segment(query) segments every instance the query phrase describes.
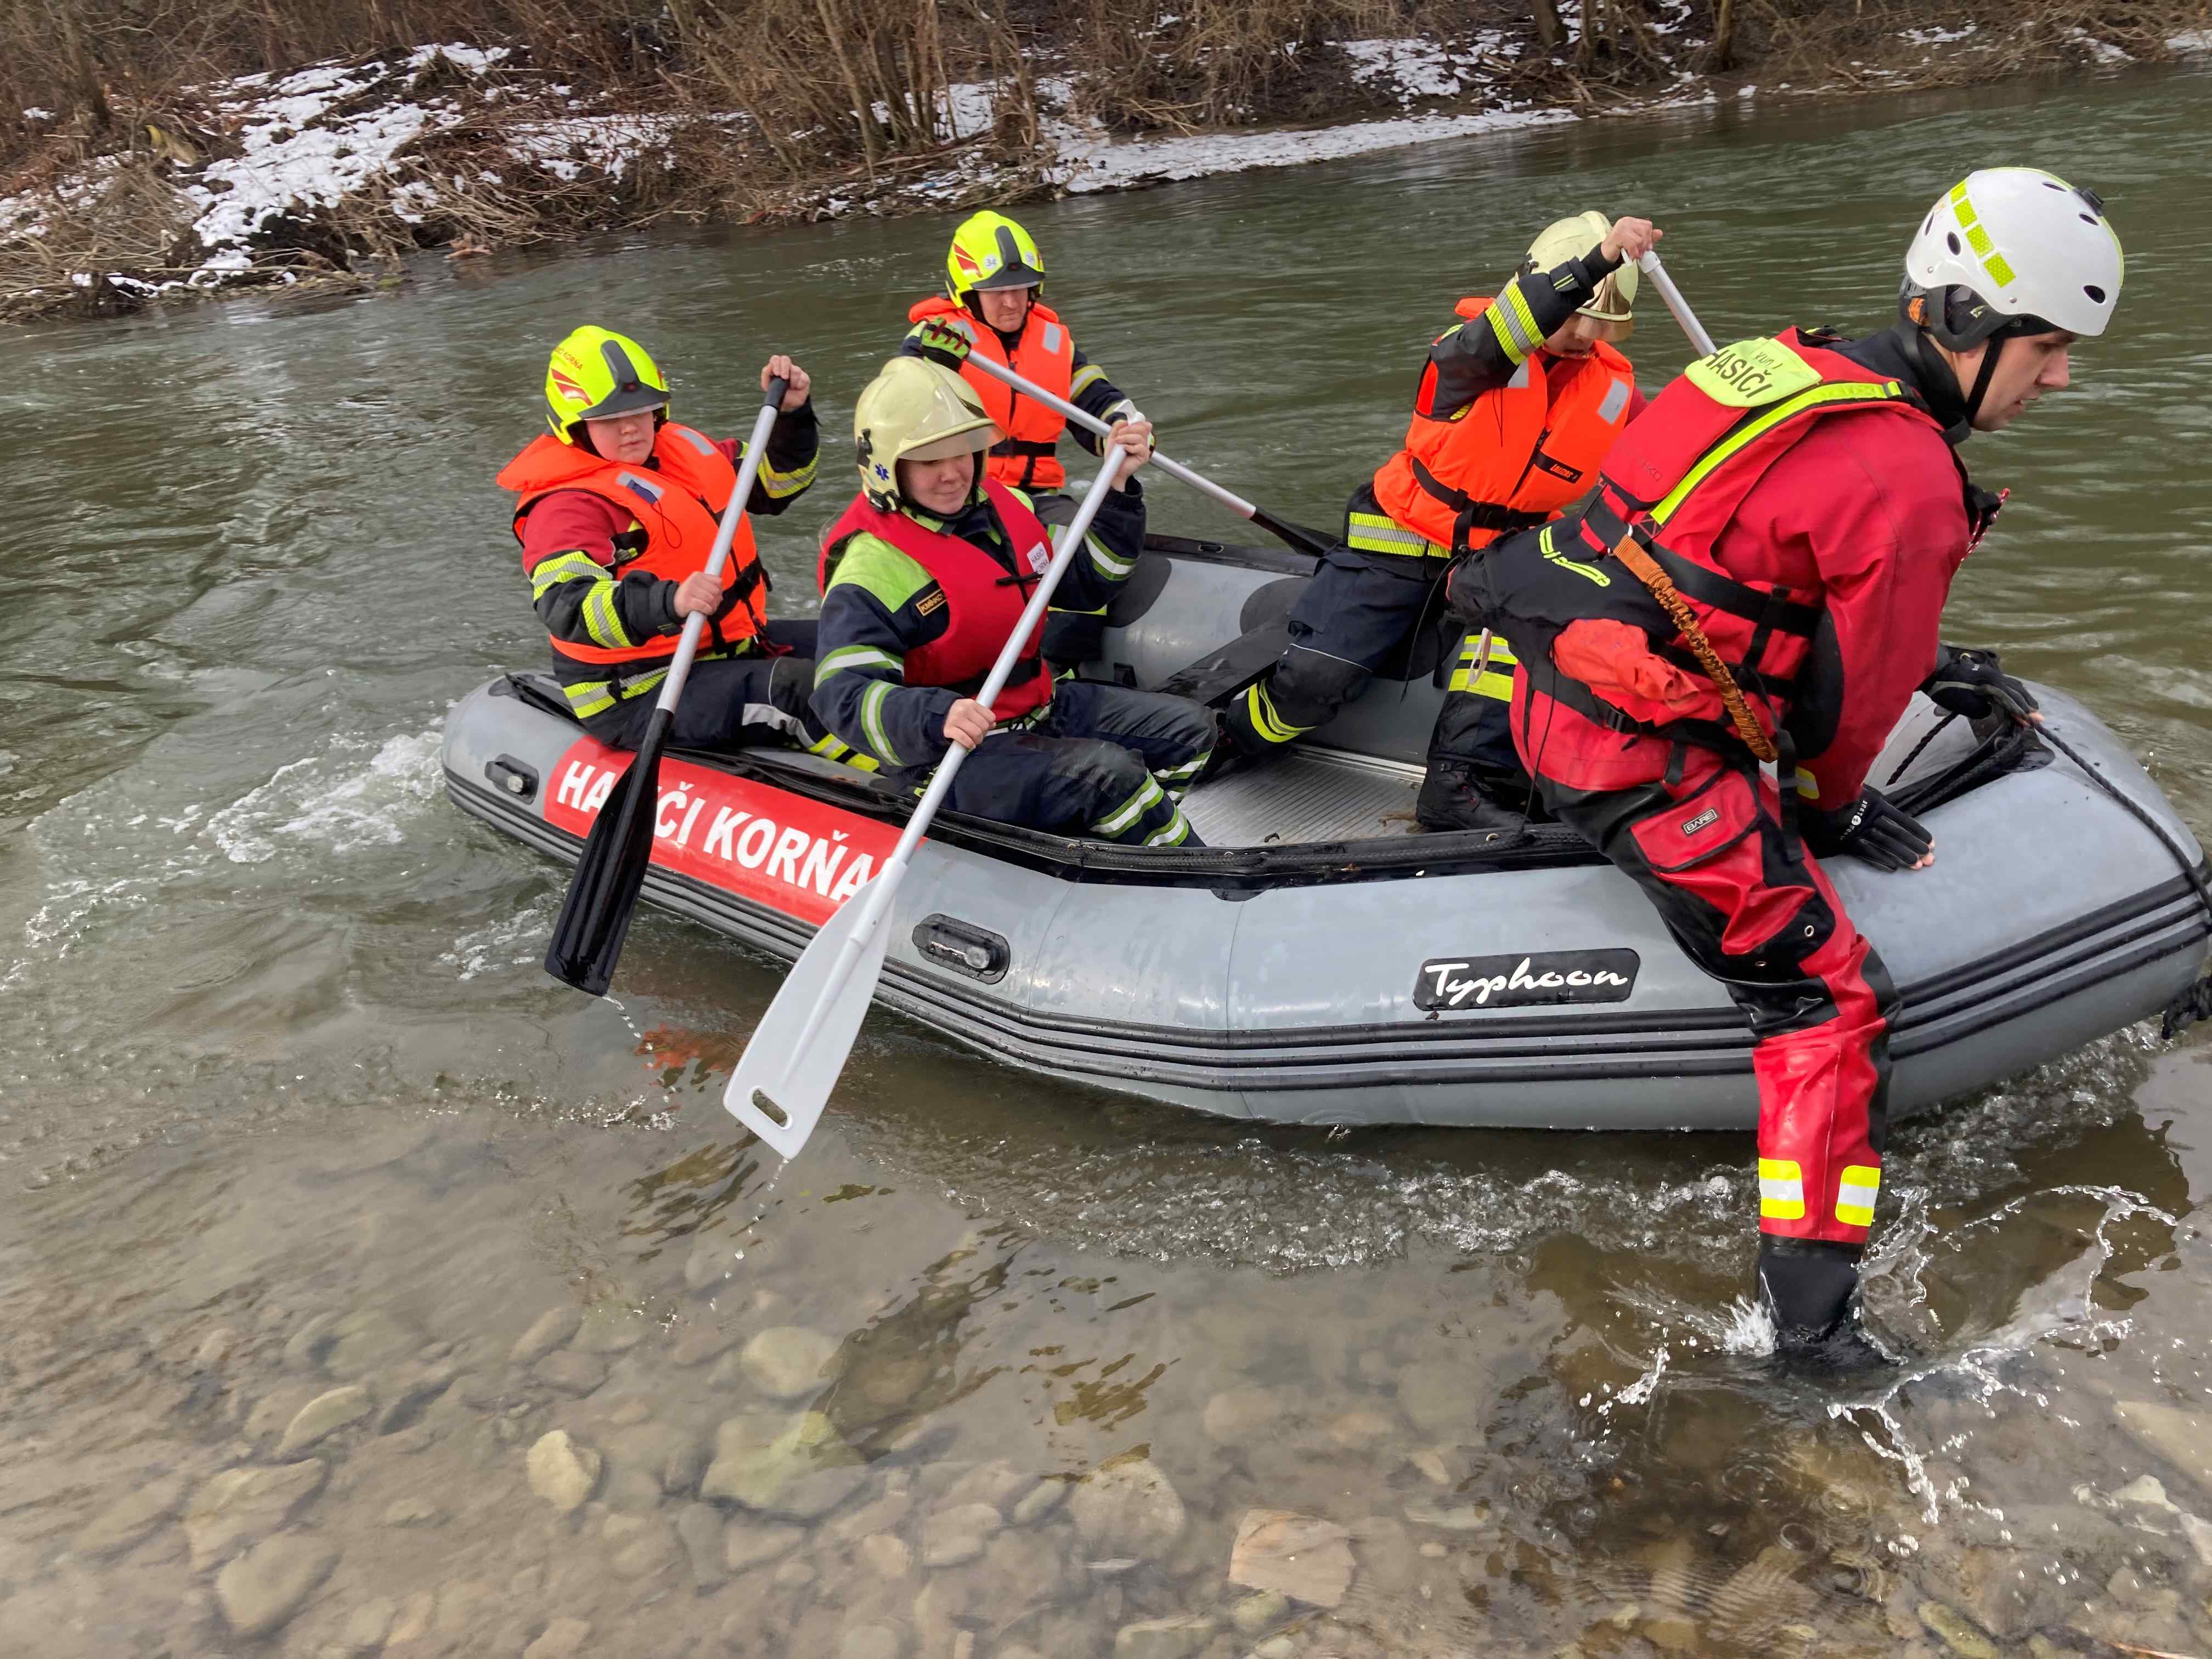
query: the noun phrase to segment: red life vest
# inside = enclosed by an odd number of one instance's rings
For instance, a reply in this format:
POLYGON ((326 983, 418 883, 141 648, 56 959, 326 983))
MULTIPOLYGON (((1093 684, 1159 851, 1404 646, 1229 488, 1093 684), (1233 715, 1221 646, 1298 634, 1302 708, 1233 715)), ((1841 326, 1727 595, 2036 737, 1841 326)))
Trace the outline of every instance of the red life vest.
MULTIPOLYGON (((860 495, 823 535, 817 578, 826 592, 835 562, 855 535, 870 533, 920 563, 938 584, 947 607, 946 627, 937 639, 903 653, 907 684, 944 687, 972 696, 981 687, 1020 618, 1036 580, 1048 569, 1054 552, 1049 532, 1032 511, 1006 487, 988 477, 981 487, 1004 532, 1018 576, 986 550, 961 537, 928 527, 902 512, 884 512, 860 495)), ((1044 622, 1040 618, 991 711, 999 720, 1012 720, 1050 702, 1053 678, 1040 653, 1044 622)))
POLYGON ((1747 495, 1772 465, 1822 418, 1845 411, 1884 409, 1898 418, 1939 426, 1911 392, 1795 331, 1729 346, 1697 362, 1667 388, 1604 461, 1600 496, 1584 513, 1512 538, 1454 574, 1453 602, 1513 639, 1529 687, 1613 731, 1683 736, 1729 746, 1721 696, 1653 594, 1613 553, 1632 534, 1671 580, 1769 735, 1780 729, 1823 616, 1819 594, 1735 577, 1716 559, 1713 549, 1747 495), (1562 665, 1554 652, 1563 632, 1578 622, 1578 647, 1562 665))
MULTIPOLYGON (((629 515, 643 535, 643 550, 632 555, 618 545, 612 573, 622 576, 638 570, 677 583, 706 568, 719 527, 719 518, 736 484, 736 471, 712 441, 692 428, 666 421, 656 434, 652 467, 620 465, 543 434, 498 473, 498 485, 519 494, 513 525, 520 540, 523 519, 538 501, 555 491, 574 489, 594 494, 629 515)), ((725 645, 758 633, 767 619, 765 583, 748 516, 740 514, 724 572, 726 592, 735 592, 739 602, 714 625, 725 645)), ((623 649, 605 647, 552 637, 552 648, 565 658, 595 665, 672 657, 681 638, 672 633, 623 649)))
MULTIPOLYGON (((987 477, 1017 488, 1056 489, 1066 483, 1066 471, 1056 456, 1057 441, 1066 423, 1064 417, 978 370, 963 368, 963 376, 980 396, 987 412, 1006 436, 988 452, 987 477)), ((1032 301, 1020 336, 1010 354, 997 331, 982 324, 971 311, 945 296, 935 296, 915 303, 908 313, 912 324, 939 318, 965 334, 972 348, 1063 399, 1069 399, 1073 385, 1074 348, 1070 332, 1050 308, 1032 301)))
MULTIPOLYGON (((1375 474, 1371 485, 1378 503, 1395 525, 1442 547, 1462 551, 1485 546, 1502 533, 1538 524, 1587 492, 1608 451, 1628 422, 1636 395, 1629 360, 1607 343, 1599 343, 1589 357, 1576 361, 1531 354, 1508 385, 1484 392, 1453 415, 1437 419, 1417 412, 1410 421, 1403 448, 1375 474)), ((1437 372, 1432 361, 1425 366, 1416 409, 1428 405, 1437 372)), ((1477 319, 1494 302, 1489 298, 1468 298, 1455 307, 1462 318, 1477 319)))

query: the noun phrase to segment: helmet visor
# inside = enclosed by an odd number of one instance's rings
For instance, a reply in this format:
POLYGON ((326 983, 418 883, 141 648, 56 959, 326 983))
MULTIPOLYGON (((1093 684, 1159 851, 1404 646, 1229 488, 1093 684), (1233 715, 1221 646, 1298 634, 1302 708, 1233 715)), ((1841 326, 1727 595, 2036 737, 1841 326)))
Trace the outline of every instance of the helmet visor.
POLYGON ((580 420, 601 420, 643 411, 665 410, 670 402, 667 392, 641 383, 618 387, 599 403, 575 414, 572 418, 580 420))
POLYGON ((994 424, 987 422, 933 440, 903 452, 899 457, 900 460, 933 461, 988 448, 1000 441, 1001 434, 994 424))
POLYGON ((973 283, 971 291, 976 292, 1038 288, 1043 284, 1043 274, 1027 265, 1017 263, 1002 267, 999 271, 973 283))

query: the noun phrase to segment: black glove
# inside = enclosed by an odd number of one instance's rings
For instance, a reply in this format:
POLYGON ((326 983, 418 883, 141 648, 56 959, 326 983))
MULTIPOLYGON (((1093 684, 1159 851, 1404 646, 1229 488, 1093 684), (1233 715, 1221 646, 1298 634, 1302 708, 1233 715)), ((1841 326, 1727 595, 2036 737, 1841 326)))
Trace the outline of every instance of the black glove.
POLYGON ((1801 808, 1803 839, 1814 853, 1825 856, 1845 854, 1884 871, 1908 870, 1932 849, 1932 837, 1918 822, 1888 801, 1878 790, 1869 785, 1857 802, 1830 812, 1801 808))
POLYGON ((1922 688, 1940 708, 1974 720, 1984 720, 1999 710, 2020 717, 2038 708, 2036 701, 2021 681, 2002 672, 1996 652, 1940 645, 1936 667, 1922 688))

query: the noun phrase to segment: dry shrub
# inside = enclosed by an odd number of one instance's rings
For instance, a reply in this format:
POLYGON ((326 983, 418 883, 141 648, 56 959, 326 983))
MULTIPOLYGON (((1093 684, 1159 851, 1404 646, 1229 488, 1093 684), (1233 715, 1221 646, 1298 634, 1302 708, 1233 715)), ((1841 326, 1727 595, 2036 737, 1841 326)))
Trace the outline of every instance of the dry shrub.
POLYGON ((1374 101, 1352 79, 1351 62, 1333 41, 1384 34, 1398 19, 1389 0, 1091 0, 1074 53, 1076 110, 1119 131, 1192 130, 1200 126, 1308 118, 1358 108, 1374 101))
POLYGON ((872 178, 880 167, 930 155, 949 143, 985 138, 1024 151, 1036 142, 1036 106, 1023 52, 1001 0, 671 0, 690 88, 702 103, 744 112, 789 178, 819 177, 825 169, 858 161, 872 178), (978 80, 994 84, 988 125, 969 119, 957 132, 951 90, 957 82, 978 80))
POLYGON ((2208 9, 2203 0, 2044 0, 2032 7, 1964 7, 1936 15, 1911 3, 1838 3, 1836 0, 1737 0, 1736 58, 1756 61, 1763 76, 1814 85, 1934 87, 1984 83, 2006 76, 2098 63, 2096 43, 2109 43, 2140 60, 2157 60, 2168 55, 2167 40, 2185 29, 2203 27, 2208 9), (1905 38, 1906 30, 1954 30, 1976 24, 1973 33, 1952 40, 1921 43, 1905 38))

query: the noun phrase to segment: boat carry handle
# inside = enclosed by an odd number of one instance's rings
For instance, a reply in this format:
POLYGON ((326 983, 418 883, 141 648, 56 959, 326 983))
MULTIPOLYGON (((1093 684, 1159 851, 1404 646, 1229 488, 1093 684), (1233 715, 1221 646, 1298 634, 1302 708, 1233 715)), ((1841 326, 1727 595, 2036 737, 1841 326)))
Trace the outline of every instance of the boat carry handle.
POLYGON ((486 763, 484 769, 487 779, 502 793, 525 802, 535 801, 539 786, 539 775, 537 769, 512 756, 502 754, 486 763))
POLYGON ((1010 963, 1010 949, 1006 940, 1000 935, 942 914, 935 914, 924 918, 915 928, 913 938, 916 949, 927 959, 985 982, 996 982, 1003 978, 1010 963))

